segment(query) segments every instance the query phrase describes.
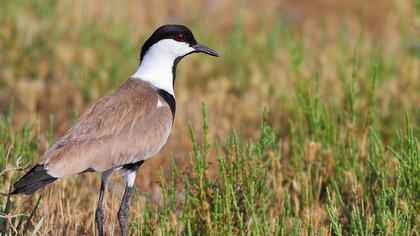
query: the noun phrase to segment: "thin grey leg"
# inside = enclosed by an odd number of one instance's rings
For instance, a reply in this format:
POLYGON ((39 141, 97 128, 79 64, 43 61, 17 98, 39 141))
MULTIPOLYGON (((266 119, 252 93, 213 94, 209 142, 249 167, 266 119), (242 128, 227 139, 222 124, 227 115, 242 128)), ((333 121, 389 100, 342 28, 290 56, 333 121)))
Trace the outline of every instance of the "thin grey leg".
POLYGON ((122 236, 126 236, 127 234, 128 211, 128 205, 135 179, 136 173, 135 171, 129 171, 125 173, 126 186, 123 198, 122 199, 119 211, 118 212, 118 218, 120 227, 121 235, 122 236))
POLYGON ((103 200, 105 192, 106 184, 107 186, 109 175, 113 172, 111 171, 105 171, 107 172, 103 172, 101 176, 101 184, 98 202, 97 207, 95 214, 95 218, 99 236, 104 236, 103 223, 104 219, 103 204, 103 200))

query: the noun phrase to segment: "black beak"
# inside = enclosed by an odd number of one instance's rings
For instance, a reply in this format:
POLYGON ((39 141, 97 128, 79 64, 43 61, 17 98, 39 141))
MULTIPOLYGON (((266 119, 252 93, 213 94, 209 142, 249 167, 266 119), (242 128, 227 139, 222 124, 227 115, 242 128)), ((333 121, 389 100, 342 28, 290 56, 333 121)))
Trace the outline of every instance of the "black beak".
POLYGON ((195 52, 202 52, 211 56, 218 57, 219 57, 218 53, 212 49, 209 48, 202 44, 197 42, 196 44, 191 46, 191 47, 195 49, 195 52))

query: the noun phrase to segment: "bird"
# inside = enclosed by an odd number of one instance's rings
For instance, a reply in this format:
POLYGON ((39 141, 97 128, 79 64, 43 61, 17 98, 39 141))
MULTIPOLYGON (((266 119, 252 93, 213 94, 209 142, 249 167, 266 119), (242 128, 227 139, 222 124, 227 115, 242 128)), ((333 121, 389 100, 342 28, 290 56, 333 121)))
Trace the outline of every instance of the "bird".
POLYGON ((30 170, 14 184, 14 189, 10 194, 20 194, 29 195, 60 178, 71 176, 87 172, 99 172, 101 181, 95 217, 98 235, 104 236, 104 222, 103 201, 108 179, 111 173, 118 170, 124 177, 125 183, 125 189, 117 215, 122 236, 127 236, 128 204, 135 181, 137 171, 140 166, 159 152, 166 143, 173 125, 176 108, 174 89, 177 66, 181 59, 193 53, 204 53, 211 56, 219 57, 217 52, 201 43, 197 42, 191 30, 184 25, 174 24, 168 24, 158 27, 144 43, 140 51, 140 61, 138 69, 120 86, 95 102, 80 116, 73 126, 44 153, 30 170))

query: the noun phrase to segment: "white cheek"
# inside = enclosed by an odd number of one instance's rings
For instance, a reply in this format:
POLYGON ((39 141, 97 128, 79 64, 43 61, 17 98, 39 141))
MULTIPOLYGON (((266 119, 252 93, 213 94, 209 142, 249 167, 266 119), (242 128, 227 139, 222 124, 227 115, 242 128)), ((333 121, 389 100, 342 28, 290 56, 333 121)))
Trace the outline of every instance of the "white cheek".
POLYGON ((179 42, 172 39, 165 39, 159 41, 149 48, 145 55, 145 57, 149 57, 146 59, 150 59, 154 61, 158 61, 167 60, 172 61, 179 57, 184 56, 190 53, 195 50, 195 49, 191 47, 188 43, 184 42, 179 42))
POLYGON ((188 45, 190 44, 183 42, 179 42, 172 39, 165 39, 161 40, 150 47, 144 56, 142 61, 139 67, 135 73, 131 78, 137 78, 148 82, 157 88, 162 89, 173 95, 174 95, 173 86, 173 79, 172 68, 176 59, 180 57, 184 56, 196 50, 188 45))
POLYGON ((156 45, 163 51, 167 51, 169 57, 170 55, 176 58, 177 57, 183 56, 193 51, 194 51, 194 49, 190 47, 188 43, 182 42, 178 42, 174 40, 170 39, 165 39, 167 40, 163 40, 157 44, 159 44, 160 45, 156 45))

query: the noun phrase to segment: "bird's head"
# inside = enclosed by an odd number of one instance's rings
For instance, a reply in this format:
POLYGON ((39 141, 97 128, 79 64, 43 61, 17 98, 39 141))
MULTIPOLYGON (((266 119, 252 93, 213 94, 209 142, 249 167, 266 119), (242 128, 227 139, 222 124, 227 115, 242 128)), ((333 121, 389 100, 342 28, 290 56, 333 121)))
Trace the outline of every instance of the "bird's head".
POLYGON ((161 26, 155 30, 153 34, 146 40, 142 47, 140 57, 141 62, 146 56, 150 56, 160 58, 167 57, 165 58, 175 60, 180 59, 189 54, 193 53, 197 53, 201 52, 212 56, 218 57, 217 52, 196 41, 196 40, 192 32, 186 27, 182 25, 169 24, 161 26))
POLYGON ((179 61, 187 55, 201 52, 213 56, 218 57, 218 54, 213 50, 196 41, 195 37, 189 29, 182 25, 163 25, 156 30, 145 42, 142 47, 140 55, 140 65, 136 72, 130 77, 140 79, 149 83, 156 88, 164 90, 171 94, 174 94, 173 87, 175 82, 176 72, 176 68, 179 61))

